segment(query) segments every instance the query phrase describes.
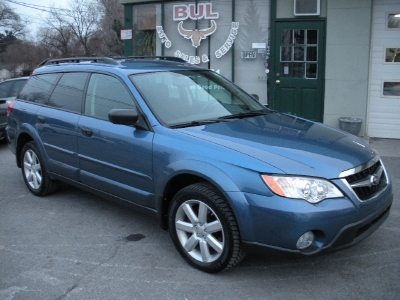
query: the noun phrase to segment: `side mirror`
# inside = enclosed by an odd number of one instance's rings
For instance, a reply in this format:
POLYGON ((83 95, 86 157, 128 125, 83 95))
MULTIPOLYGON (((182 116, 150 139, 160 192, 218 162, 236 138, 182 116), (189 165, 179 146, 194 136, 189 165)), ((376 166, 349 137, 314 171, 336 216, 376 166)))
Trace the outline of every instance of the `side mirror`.
POLYGON ((137 113, 136 109, 112 109, 109 113, 108 115, 109 121, 115 124, 126 125, 135 125, 138 121, 138 113, 137 113))
POLYGON ((109 112, 108 117, 110 122, 121 125, 133 126, 138 129, 146 130, 150 130, 150 128, 146 122, 144 117, 139 117, 138 111, 137 111, 135 107, 134 109, 113 109, 109 112))

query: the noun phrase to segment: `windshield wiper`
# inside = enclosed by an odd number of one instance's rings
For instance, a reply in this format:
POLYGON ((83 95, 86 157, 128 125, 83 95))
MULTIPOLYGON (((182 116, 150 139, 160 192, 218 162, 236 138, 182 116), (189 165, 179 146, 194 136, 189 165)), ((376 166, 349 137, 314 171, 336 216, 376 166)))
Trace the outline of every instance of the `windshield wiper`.
POLYGON ((215 123, 224 122, 224 120, 220 120, 220 118, 216 119, 209 119, 196 121, 192 121, 190 122, 177 124, 169 126, 169 128, 182 128, 196 126, 211 124, 215 123))
POLYGON ((219 117, 215 119, 211 119, 199 120, 183 123, 172 125, 168 127, 170 128, 182 128, 196 126, 211 124, 221 122, 226 122, 238 119, 263 115, 270 113, 270 111, 266 110, 258 110, 256 111, 248 112, 244 112, 237 114, 230 115, 219 117))
POLYGON ((264 115, 268 113, 268 111, 262 110, 257 110, 259 111, 246 112, 242 112, 237 114, 229 115, 217 118, 220 120, 233 119, 240 119, 244 118, 257 116, 264 115))

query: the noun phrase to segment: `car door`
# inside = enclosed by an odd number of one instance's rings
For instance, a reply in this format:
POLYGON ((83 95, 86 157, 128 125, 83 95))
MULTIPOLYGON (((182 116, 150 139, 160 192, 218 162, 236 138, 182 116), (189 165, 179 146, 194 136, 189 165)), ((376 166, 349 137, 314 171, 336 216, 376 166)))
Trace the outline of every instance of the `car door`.
MULTIPOLYGON (((63 73, 47 103, 38 110, 36 114, 36 127, 49 159, 49 171, 63 176, 73 180, 79 181, 79 163, 77 137, 78 135, 77 124, 82 111, 83 95, 86 81, 88 77, 88 73, 79 72, 63 73)), ((37 84, 49 85, 49 80, 55 81, 56 79, 50 75, 60 76, 62 74, 49 74, 42 76, 37 76, 40 80, 37 84)))
POLYGON ((108 119, 108 114, 111 109, 118 108, 135 108, 134 99, 124 83, 120 79, 110 75, 93 73, 89 81, 85 100, 84 115, 80 118, 78 124, 79 131, 78 143, 81 173, 81 182, 89 186, 106 192, 113 195, 136 203, 145 206, 152 207, 153 198, 152 165, 152 150, 153 132, 137 129, 131 126, 113 124, 108 119))

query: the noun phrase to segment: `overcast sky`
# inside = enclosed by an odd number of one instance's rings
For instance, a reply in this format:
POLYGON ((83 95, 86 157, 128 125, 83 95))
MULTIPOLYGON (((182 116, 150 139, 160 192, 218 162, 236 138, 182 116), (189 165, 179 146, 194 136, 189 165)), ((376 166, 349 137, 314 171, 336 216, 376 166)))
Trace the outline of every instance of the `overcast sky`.
POLYGON ((56 8, 67 8, 68 0, 5 0, 6 3, 23 19, 28 21, 28 28, 32 28, 29 31, 33 33, 37 31, 43 20, 47 18, 48 14, 49 8, 53 6, 56 8))

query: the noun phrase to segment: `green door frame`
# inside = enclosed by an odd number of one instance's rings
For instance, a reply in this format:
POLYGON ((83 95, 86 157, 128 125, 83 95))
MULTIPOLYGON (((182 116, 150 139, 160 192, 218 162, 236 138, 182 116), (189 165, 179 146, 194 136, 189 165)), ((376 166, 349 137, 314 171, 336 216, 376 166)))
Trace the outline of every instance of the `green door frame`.
POLYGON ((320 111, 315 113, 320 115, 315 119, 322 122, 324 110, 324 99, 325 73, 325 51, 326 43, 325 39, 326 25, 326 18, 295 18, 277 19, 277 0, 271 0, 270 13, 270 36, 269 43, 271 55, 269 61, 269 68, 268 93, 269 91, 268 103, 270 108, 274 109, 276 105, 278 88, 282 87, 276 84, 276 80, 282 79, 276 74, 281 73, 280 69, 280 60, 275 58, 279 57, 277 50, 279 40, 276 36, 277 24, 296 22, 323 22, 324 24, 323 28, 322 41, 323 50, 321 55, 318 59, 318 63, 322 65, 319 68, 320 74, 317 76, 322 76, 320 97, 321 105, 318 109, 320 111))

